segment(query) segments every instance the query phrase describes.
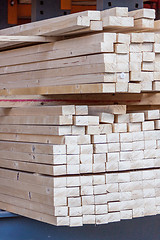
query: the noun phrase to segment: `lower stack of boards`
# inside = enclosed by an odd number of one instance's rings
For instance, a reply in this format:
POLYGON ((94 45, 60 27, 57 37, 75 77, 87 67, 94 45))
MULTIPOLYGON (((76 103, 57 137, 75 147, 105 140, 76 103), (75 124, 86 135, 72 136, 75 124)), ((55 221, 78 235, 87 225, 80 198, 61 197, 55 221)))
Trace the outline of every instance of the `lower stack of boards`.
POLYGON ((143 110, 128 112, 126 105, 84 106, 67 105, 59 106, 40 106, 12 108, 0 108, 0 208, 17 214, 48 223, 59 226, 81 226, 85 224, 102 224, 151 215, 160 214, 160 110, 143 110))

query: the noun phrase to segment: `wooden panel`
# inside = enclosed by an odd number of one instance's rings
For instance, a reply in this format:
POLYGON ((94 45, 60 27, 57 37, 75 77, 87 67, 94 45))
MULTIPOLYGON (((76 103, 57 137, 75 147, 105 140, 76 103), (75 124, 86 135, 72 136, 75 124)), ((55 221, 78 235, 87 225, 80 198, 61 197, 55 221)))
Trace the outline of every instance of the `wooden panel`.
POLYGON ((91 6, 93 5, 88 6, 84 6, 86 5, 82 6, 72 5, 71 12, 72 13, 74 13, 88 10, 96 10, 96 6, 91 6))
POLYGON ((29 4, 18 4, 18 18, 31 18, 31 5, 29 4))
POLYGON ((61 0, 61 9, 68 10, 72 9, 71 8, 71 0, 61 0))
POLYGON ((86 1, 88 0, 72 0, 72 2, 71 13, 82 12, 80 11, 91 10, 96 10, 96 1, 94 0, 86 1))
POLYGON ((18 7, 17 0, 12 1, 8 0, 8 24, 17 24, 18 22, 18 7), (13 2, 13 5, 11 5, 11 2, 13 2))

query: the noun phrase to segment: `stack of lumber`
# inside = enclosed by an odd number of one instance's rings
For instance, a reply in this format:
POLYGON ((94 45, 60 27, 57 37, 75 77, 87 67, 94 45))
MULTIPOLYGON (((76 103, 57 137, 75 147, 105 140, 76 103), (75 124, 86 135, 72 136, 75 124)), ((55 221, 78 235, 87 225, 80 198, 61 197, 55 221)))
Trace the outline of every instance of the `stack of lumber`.
POLYGON ((160 34, 156 33, 150 33, 133 33, 127 34, 117 33, 99 33, 97 34, 59 41, 52 43, 17 49, 1 52, 0 55, 1 64, 0 71, 0 89, 13 89, 16 83, 16 90, 17 88, 22 95, 29 88, 35 89, 35 94, 38 86, 42 91, 41 87, 58 86, 53 89, 53 93, 58 93, 59 86, 64 86, 69 85, 71 89, 81 85, 90 89, 91 93, 96 86, 98 92, 98 84, 103 83, 104 88, 102 92, 109 93, 130 93, 151 92, 160 91, 160 34))
POLYGON ((150 215, 160 214, 160 193, 159 189, 160 177, 160 121, 159 99, 160 85, 160 46, 159 21, 154 21, 156 11, 149 9, 144 9, 128 12, 128 8, 115 8, 103 11, 89 11, 83 12, 6 29, 0 31, 0 95, 13 95, 0 100, 4 107, 0 109, 0 208, 14 213, 59 226, 81 226, 85 224, 101 224, 150 215), (18 99, 18 94, 29 96, 18 99), (45 95, 32 99, 32 95, 45 95), (102 103, 123 105, 100 105, 102 103), (153 103, 158 106, 147 106, 153 103), (45 97, 53 93, 53 97, 45 97), (68 105, 75 103, 80 105, 68 105), (3 108, 9 106, 13 108, 3 108))
POLYGON ((108 31, 113 30, 121 32, 121 31, 125 30, 129 31, 130 30, 136 31, 141 29, 146 30, 150 29, 151 30, 154 28, 155 10, 151 9, 142 9, 129 12, 127 7, 117 7, 101 11, 86 11, 58 17, 27 24, 6 29, 0 30, 0 35, 8 36, 12 35, 17 36, 28 36, 32 35, 37 36, 63 36, 76 34, 80 34, 86 32, 100 31, 104 30, 108 31))
POLYGON ((9 211, 25 216, 55 225, 80 226, 84 224, 101 224, 139 217, 158 214, 160 213, 160 195, 159 191, 160 171, 160 110, 149 110, 127 113, 125 105, 83 106, 68 105, 62 106, 58 106, 49 106, 3 109, 0 112, 0 208, 9 211))
POLYGON ((124 7, 120 8, 114 8, 102 11, 86 11, 69 15, 41 21, 36 22, 10 28, 4 29, 0 31, 0 50, 12 48, 22 45, 29 44, 33 44, 39 42, 52 42, 60 39, 64 37, 74 37, 77 35, 88 34, 92 34, 100 31, 103 32, 115 32, 144 31, 148 30, 153 31, 154 25, 155 11, 151 9, 145 9, 128 12, 128 7, 124 7))
POLYGON ((47 94, 50 90, 50 94, 76 93, 100 93, 130 93, 153 92, 160 90, 159 81, 159 60, 160 34, 152 32, 141 32, 151 29, 153 31, 155 14, 154 10, 150 9, 144 9, 128 12, 128 8, 114 8, 102 11, 87 11, 56 18, 9 28, 0 31, 0 48, 9 48, 11 44, 14 49, 0 52, 0 58, 1 62, 0 71, 0 83, 1 95, 26 94, 47 94), (33 46, 22 47, 17 49, 17 44, 24 44, 30 42, 33 46), (43 44, 33 45, 38 42, 43 42, 43 44))

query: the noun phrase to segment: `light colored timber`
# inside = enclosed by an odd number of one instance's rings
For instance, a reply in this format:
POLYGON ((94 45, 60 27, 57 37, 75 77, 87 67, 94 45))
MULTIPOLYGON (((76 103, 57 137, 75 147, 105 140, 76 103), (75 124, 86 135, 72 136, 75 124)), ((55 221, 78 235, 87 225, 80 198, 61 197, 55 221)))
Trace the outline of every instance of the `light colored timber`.
POLYGON ((40 163, 56 165, 62 165, 67 163, 66 160, 67 159, 66 155, 57 155, 39 154, 30 153, 20 152, 10 151, 0 150, 1 158, 10 160, 8 159, 19 161, 29 162, 34 163, 40 163))
MULTIPOLYGON (((22 95, 20 96, 16 95, 12 96, 14 95, 10 96, 0 96, 0 99, 1 107, 9 108, 16 107, 21 107, 42 106, 51 106, 59 104, 61 101, 51 98, 43 96, 29 95, 22 95)), ((64 105, 66 105, 65 102, 64 105)))
POLYGON ((35 36, 4 36, 0 35, 0 42, 34 42, 32 43, 37 42, 54 42, 55 40, 55 39, 51 37, 35 36))
MULTIPOLYGON (((43 106, 43 108, 41 107, 32 107, 16 108, 0 108, 0 116, 29 116, 27 115, 34 116, 47 116, 64 115, 64 116, 71 115, 75 115, 75 110, 75 106, 73 105, 68 105, 66 106, 60 105, 58 106, 43 106)), ((80 115, 78 114, 76 114, 76 115, 80 115)))
POLYGON ((64 33, 63 32, 56 37, 61 37, 65 36, 63 37, 76 37, 77 35, 86 34, 102 31, 103 30, 103 26, 102 21, 90 21, 90 25, 87 29, 85 26, 85 28, 72 31, 72 30, 68 32, 64 33))
POLYGON ((160 20, 156 20, 154 23, 154 27, 153 31, 158 32, 160 28, 160 20))
POLYGON ((76 105, 78 106, 75 106, 75 115, 88 115, 88 106, 87 105, 85 106, 81 105, 83 106, 80 105, 76 105))
MULTIPOLYGON (((29 35, 56 36, 63 35, 69 32, 73 32, 74 31, 83 29, 88 28, 87 31, 90 31, 90 21, 93 20, 100 20, 100 12, 98 11, 87 11, 79 13, 78 13, 50 19, 45 20, 27 24, 10 28, 3 30, 0 31, 0 35, 25 35, 25 36, 29 35)), ((4 43, 0 44, 0 49, 5 48, 10 46, 14 46, 13 43, 9 43, 3 44, 4 43)))
MULTIPOLYGON (((47 92, 43 90, 40 94, 46 94, 46 96, 40 96, 36 95, 32 96, 34 100, 35 99, 41 99, 40 103, 34 103, 33 101, 33 104, 40 105, 48 99, 53 100, 48 104, 52 104, 56 105, 60 103, 64 105, 68 104, 69 103, 73 104, 74 103, 78 103, 81 105, 86 105, 86 101, 91 105, 106 105, 104 104, 111 105, 126 105, 126 102, 128 106, 129 105, 146 106, 144 105, 151 107, 153 104, 155 109, 159 106, 159 102, 160 94, 158 93, 139 93, 141 94, 134 93, 128 94, 126 93, 122 95, 117 93, 113 95, 109 93, 105 94, 98 94, 100 93, 104 93, 102 88, 99 87, 102 86, 98 84, 94 84, 95 88, 93 89, 93 85, 91 84, 87 86, 88 90, 87 93, 84 91, 73 92, 70 88, 70 94, 64 94, 69 86, 64 87, 66 88, 66 89, 60 88, 62 89, 59 88, 60 93, 53 96, 52 97, 47 96, 47 92), (72 93, 76 93, 75 95, 72 93)), ((33 94, 27 90, 29 89, 23 89, 23 91, 25 90, 26 95, 21 96, 21 93, 16 90, 17 94, 17 96, 10 94, 10 96, 6 96, 0 97, 0 106, 4 108, 4 107, 19 106, 23 106, 22 104, 18 105, 19 104, 15 104, 3 102, 3 98, 5 100, 22 98, 22 100, 27 99, 25 100, 30 99, 29 93, 33 94), (19 93, 20 95, 19 97, 18 95, 19 93)), ((28 107, 32 104, 32 101, 30 101, 28 107)), ((51 91, 50 94, 53 93, 55 94, 55 92, 51 91)), ((83 85, 85 89, 87 85, 83 85)), ((47 89, 49 89, 48 86, 47 89)))
MULTIPOLYGON (((116 81, 116 74, 112 73, 99 73, 97 74, 90 74, 78 75, 63 77, 57 77, 53 79, 52 77, 48 78, 34 79, 32 81, 24 80, 24 81, 20 79, 16 81, 16 85, 18 86, 18 90, 20 88, 25 88, 42 87, 57 86, 57 84, 60 85, 72 85, 76 83, 77 84, 86 84, 103 83, 107 83, 109 88, 110 85, 112 87, 107 89, 109 90, 107 91, 113 91, 112 88, 114 85, 116 81)), ((5 81, 1 81, 0 88, 3 89, 12 89, 15 82, 13 78, 12 81, 11 81, 6 85, 5 81)))
POLYGON ((106 29, 111 29, 111 27, 113 32, 114 29, 117 30, 117 28, 120 29, 130 28, 134 27, 134 19, 131 17, 124 17, 110 16, 106 16, 108 17, 103 17, 103 27, 106 31, 106 29))
POLYGON ((68 208, 64 206, 65 207, 53 207, 38 203, 34 203, 34 202, 23 199, 12 197, 10 196, 8 201, 5 201, 5 199, 9 196, 2 194, 1 195, 1 200, 10 204, 14 204, 18 206, 19 207, 24 207, 24 204, 26 209, 33 210, 39 212, 40 214, 42 213, 47 214, 53 216, 55 215, 63 217, 67 216, 67 214, 68 208))
MULTIPOLYGON (((18 51, 15 57, 14 55, 9 57, 8 54, 4 55, 0 54, 1 63, 1 66, 8 66, 12 65, 28 63, 35 62, 45 61, 63 58, 66 58, 78 56, 91 54, 102 53, 113 52, 113 43, 111 42, 107 44, 103 43, 105 42, 100 42, 96 44, 89 44, 89 48, 86 46, 88 46, 87 42, 84 47, 79 46, 78 48, 69 46, 68 48, 64 49, 62 45, 62 48, 57 49, 53 47, 53 51, 39 52, 30 53, 32 54, 27 53, 28 48, 26 48, 26 53, 25 55, 21 55, 18 51), (2 55, 3 57, 2 59, 1 57, 2 55)), ((11 51, 10 50, 10 55, 12 55, 11 51)))
POLYGON ((11 196, 23 199, 28 200, 31 202, 37 203, 44 204, 48 206, 52 206, 51 207, 52 210, 53 206, 56 207, 66 206, 67 204, 67 197, 62 197, 64 198, 50 196, 44 195, 41 194, 28 191, 24 190, 26 189, 21 190, 16 188, 15 186, 15 188, 7 186, 7 187, 0 184, 0 190, 2 194, 8 195, 8 197, 11 196), (59 200, 59 204, 58 202, 59 200))
POLYGON ((40 124, 45 125, 72 125, 73 121, 72 122, 72 117, 71 115, 65 116, 31 116, 27 115, 29 116, 1 116, 0 119, 0 124, 12 124, 10 125, 19 124, 25 124, 36 125, 40 124))
POLYGON ((8 197, 13 196, 13 197, 17 197, 22 199, 31 200, 34 202, 35 202, 48 205, 53 207, 53 198, 49 196, 47 196, 40 194, 32 192, 31 192, 24 190, 17 190, 16 186, 15 188, 14 188, 7 186, 7 187, 0 184, 0 192, 3 194, 8 195, 8 197))
POLYGON ((0 90, 0 94, 1 96, 8 95, 45 95, 69 94, 76 94, 95 93, 115 93, 115 84, 113 83, 104 83, 106 84, 100 83, 96 83, 98 84, 82 84, 59 86, 40 87, 27 88, 13 89, 4 90, 0 90))
MULTIPOLYGON (((3 100, 2 98, 0 101, 0 107, 2 108, 6 108, 21 107, 37 106, 43 106, 41 105, 48 106, 58 105, 59 102, 63 102, 64 101, 54 100, 52 102, 52 100, 48 102, 44 100, 40 101, 33 101, 33 99, 29 100, 26 100, 26 102, 23 98, 23 100, 19 99, 19 101, 5 101, 5 99, 6 95, 3 100)), ((64 102, 63 104, 65 104, 64 102)))
MULTIPOLYGON (((50 192, 50 188, 56 187, 54 188, 61 188, 66 186, 66 181, 67 181, 66 177, 54 177, 46 176, 38 174, 28 173, 24 172, 20 172, 15 170, 1 169, 0 167, 1 178, 4 179, 8 179, 13 183, 14 180, 18 182, 20 182, 20 186, 24 183, 32 184, 48 187, 48 188, 50 192)), ((40 187, 40 191, 42 190, 41 194, 46 194, 46 189, 45 187, 43 191, 40 187)), ((14 188, 16 187, 16 182, 15 181, 15 185, 10 186, 14 188)), ((30 191, 28 187, 28 189, 25 188, 26 191, 30 191)), ((34 192, 34 190, 31 191, 34 192)), ((3 182, 2 184, 4 184, 3 182)))
MULTIPOLYGON (((159 33, 160 25, 160 20, 155 20, 154 23, 154 27, 151 29, 146 29, 145 31, 149 32, 153 32, 158 34, 159 33)), ((157 38, 160 38, 158 36, 156 37, 155 35, 155 41, 158 43, 159 43, 159 42, 157 38), (158 42, 157 42, 157 41, 158 41, 158 42)))
POLYGON ((58 220, 57 218, 50 215, 44 214, 40 214, 39 212, 35 212, 35 211, 24 208, 21 208, 14 205, 9 204, 4 202, 0 202, 0 206, 2 210, 3 209, 7 211, 11 212, 24 216, 40 221, 41 221, 54 225, 60 225, 62 224, 63 226, 65 222, 68 227, 69 223, 69 219, 67 219, 68 221, 63 221, 60 217, 59 222, 58 224, 58 220))
MULTIPOLYGON (((43 174, 48 175, 52 175, 52 176, 56 175, 60 175, 60 174, 57 174, 54 169, 54 166, 50 165, 41 164, 35 163, 26 162, 14 161, 1 158, 0 161, 0 167, 3 168, 19 170, 29 172, 43 174)), ((65 166, 61 167, 62 170, 60 171, 62 176, 63 175, 66 175, 66 167, 65 166)))
POLYGON ((144 28, 149 29, 153 29, 154 27, 154 20, 150 19, 147 19, 143 18, 141 19, 136 19, 134 22, 135 28, 140 29, 138 30, 142 29, 146 29, 144 28))
POLYGON ((39 143, 56 144, 63 144, 65 142, 64 137, 65 136, 53 136, 43 135, 21 134, 10 134, 0 133, 0 139, 3 141, 9 141, 26 142, 39 143))
POLYGON ((109 65, 109 63, 116 64, 116 55, 112 53, 110 54, 104 53, 106 54, 98 54, 79 57, 74 58, 60 59, 48 61, 42 61, 37 64, 37 62, 35 62, 28 64, 22 64, 10 66, 6 69, 6 67, 4 67, 0 68, 0 74, 18 73, 22 72, 33 71, 36 69, 36 71, 44 69, 48 69, 53 68, 51 69, 70 67, 85 65, 92 64, 99 64, 103 63, 108 64, 107 68, 109 65))
MULTIPOLYGON (((12 73, 5 76, 7 79, 6 85, 4 81, 4 75, 0 75, 1 87, 1 88, 6 89, 7 89, 7 83, 9 83, 11 81, 13 84, 18 81, 28 81, 37 80, 37 84, 39 80, 40 80, 48 78, 53 78, 53 80, 54 84, 55 84, 53 76, 56 77, 72 76, 77 74, 77 75, 97 73, 114 73, 116 70, 116 64, 114 63, 94 63, 92 64, 63 67, 62 68, 44 69, 46 70, 33 71, 12 73)), ((57 85, 59 84, 57 83, 56 83, 57 85)), ((11 88, 11 86, 8 87, 11 88)))
MULTIPOLYGON (((49 25, 49 26, 52 25, 55 27, 54 25, 57 23, 61 23, 63 26, 64 21, 72 20, 78 17, 88 17, 90 21, 91 20, 100 20, 100 12, 98 11, 83 11, 85 12, 76 13, 71 15, 67 15, 54 18, 40 21, 35 22, 26 24, 23 25, 10 28, 4 29, 0 31, 0 35, 13 35, 17 34, 19 35, 23 35, 27 32, 31 31, 32 33, 33 34, 35 30, 41 27, 42 28, 44 28, 49 25)), ((41 35, 41 33, 39 30, 40 34, 38 35, 41 35)), ((49 29, 47 29, 48 31, 49 33, 49 29)))
MULTIPOLYGON (((53 150, 53 144, 43 144, 30 143, 28 142, 24 143, 16 142, 16 140, 12 142, 9 142, 1 140, 0 143, 0 150, 11 151, 25 153, 42 154, 49 154, 53 155, 54 151, 53 150)), ((54 144, 65 144, 65 142, 64 137, 60 136, 56 136, 55 138, 55 142, 54 144)), ((30 135, 27 137, 31 139, 31 136, 30 135)), ((40 138, 40 135, 39 136, 40 138)))
POLYGON ((103 113, 118 114, 125 114, 126 112, 126 105, 112 105, 108 106, 110 105, 106 106, 105 105, 101 106, 88 106, 88 110, 89 114, 93 114, 100 113, 105 112, 103 113))
POLYGON ((150 19, 155 19, 155 10, 153 9, 146 9, 145 8, 141 9, 132 11, 129 11, 128 14, 130 17, 134 17, 134 19, 139 19, 143 18, 150 19))
MULTIPOLYGON (((24 190, 24 189, 29 192, 33 192, 44 195, 52 197, 54 196, 53 193, 53 188, 46 186, 37 185, 33 183, 28 183, 22 182, 19 180, 13 180, 5 178, 1 178, 1 185, 5 186, 7 188, 8 186, 14 188, 16 187, 18 191, 19 190, 24 190)), ((65 188, 60 188, 60 193, 63 189, 65 193, 65 188)), ((54 188, 55 192, 57 191, 54 188)))
POLYGON ((117 35, 117 43, 124 43, 122 44, 126 43, 124 44, 130 44, 131 38, 130 40, 130 35, 129 34, 125 34, 117 33, 116 37, 117 35))
POLYGON ((102 19, 107 16, 111 16, 124 17, 128 17, 128 8, 126 7, 114 7, 114 8, 103 10, 105 11, 101 11, 101 15, 102 19))
POLYGON ((51 51, 53 55, 53 51, 55 51, 55 56, 57 52, 57 50, 62 50, 65 52, 66 48, 71 50, 81 46, 82 45, 86 45, 91 44, 89 45, 96 44, 103 42, 112 43, 116 41, 116 33, 106 33, 102 32, 100 33, 96 33, 98 34, 84 36, 68 39, 60 40, 62 41, 57 41, 53 43, 41 44, 31 46, 17 49, 9 50, 4 52, 2 51, 0 55, 0 59, 9 58, 19 56, 27 56, 31 54, 36 54, 35 56, 38 54, 51 51))
MULTIPOLYGON (((78 16, 74 17, 72 14, 72 18, 68 19, 64 19, 62 18, 55 22, 55 17, 54 19, 44 20, 44 21, 40 23, 40 22, 31 23, 30 25, 34 25, 33 29, 32 27, 27 29, 28 26, 22 25, 24 26, 19 26, 19 34, 16 30, 16 29, 12 29, 9 34, 9 31, 8 30, 9 35, 13 33, 14 36, 16 31, 17 33, 17 35, 24 35, 26 36, 31 34, 31 33, 35 35, 52 36, 57 36, 61 34, 66 33, 71 31, 72 32, 75 30, 80 30, 84 28, 88 28, 90 25, 90 21, 89 17, 85 16, 78 16), (12 32, 15 31, 14 33, 12 32)), ((0 35, 4 34, 2 30, 0 33, 0 35)), ((8 31, 3 31, 5 32, 7 32, 8 31)), ((18 31, 18 26, 17 28, 18 31)))

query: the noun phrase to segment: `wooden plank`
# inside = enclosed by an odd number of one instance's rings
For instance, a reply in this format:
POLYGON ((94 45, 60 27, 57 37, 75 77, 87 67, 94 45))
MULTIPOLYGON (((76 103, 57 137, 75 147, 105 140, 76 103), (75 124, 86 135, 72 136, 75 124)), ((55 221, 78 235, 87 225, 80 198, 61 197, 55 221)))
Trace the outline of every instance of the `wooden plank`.
MULTIPOLYGON (((18 49, 8 50, 10 51, 1 52, 0 57, 1 58, 3 59, 9 57, 21 56, 21 57, 25 55, 25 56, 29 54, 37 54, 45 52, 51 51, 53 55, 53 50, 57 52, 57 50, 61 50, 60 49, 64 51, 67 50, 64 48, 70 49, 70 50, 74 48, 75 49, 81 45, 92 44, 97 44, 101 42, 110 42, 112 43, 116 41, 116 34, 114 33, 96 33, 98 34, 84 36, 68 39, 61 39, 61 41, 59 41, 52 43, 38 45, 26 47, 18 49)), ((64 56, 63 54, 62 57, 64 56)))
POLYGON ((150 19, 147 19, 144 18, 140 19, 136 19, 134 22, 135 28, 140 29, 138 30, 143 29, 153 29, 154 27, 154 20, 150 19))
MULTIPOLYGON (((71 76, 76 75, 76 71, 77 73, 77 75, 86 74, 99 73, 114 73, 116 70, 116 64, 112 63, 106 63, 95 64, 97 63, 93 64, 82 65, 78 66, 79 65, 72 67, 65 67, 61 68, 49 69, 37 71, 33 71, 16 73, 12 73, 7 75, 7 82, 11 81, 13 84, 15 81, 19 81, 21 78, 21 81, 31 81, 35 79, 38 81, 38 79, 53 78, 54 75, 54 77, 58 77, 71 76), (14 78, 14 82, 13 80, 14 78)), ((0 81, 2 82, 1 86, 3 86, 3 88, 7 89, 7 85, 7 83, 5 87, 4 84, 4 78, 1 74, 0 77, 0 81)), ((11 88, 11 86, 8 87, 9 88, 11 88)))
POLYGON ((96 93, 108 93, 110 92, 115 93, 115 87, 114 83, 109 84, 105 83, 107 84, 81 84, 61 86, 55 86, 43 87, 25 88, 2 90, 0 90, 0 94, 1 96, 6 95, 45 95, 69 94, 75 94, 96 93))
MULTIPOLYGON (((53 175, 51 176, 60 175, 58 170, 57 167, 51 166, 53 165, 49 165, 34 163, 26 162, 16 161, 12 161, 10 158, 9 160, 1 158, 0 165, 1 168, 13 169, 23 171, 35 173, 47 175, 53 175), (57 172, 56 170, 57 168, 57 172)), ((66 175, 66 166, 59 166, 60 171, 61 175, 66 175)))
POLYGON ((10 134, 0 133, 0 139, 5 141, 9 141, 26 142, 39 143, 56 144, 63 144, 64 142, 64 137, 62 136, 51 136, 43 135, 21 134, 10 134))
POLYGON ((17 188, 12 188, 8 186, 7 187, 0 184, 0 192, 3 194, 8 195, 8 197, 13 196, 13 197, 17 197, 22 199, 31 200, 35 202, 48 205, 53 207, 53 198, 49 196, 47 196, 40 194, 32 192, 29 192, 25 190, 17 190, 17 188))
MULTIPOLYGON (((98 11, 86 11, 84 12, 78 13, 70 15, 67 15, 51 19, 26 24, 21 26, 17 26, 11 29, 3 30, 0 33, 0 35, 10 35, 8 34, 14 35, 18 33, 18 35, 28 35, 30 31, 31 35, 35 35, 33 34, 36 33, 36 35, 44 35, 52 31, 54 31, 55 33, 56 27, 59 33, 60 28, 65 28, 65 30, 67 25, 69 22, 70 27, 69 27, 73 32, 74 26, 73 28, 74 22, 79 25, 80 29, 81 29, 80 25, 82 24, 83 25, 82 21, 83 17, 88 17, 89 20, 100 20, 100 12, 98 11), (78 18, 78 23, 77 21, 78 18), (61 22, 61 27, 60 25, 61 22), (53 27, 54 24, 54 29, 53 27), (72 29, 71 27, 72 24, 72 29), (39 31, 38 29, 39 27, 39 31)), ((86 26, 86 22, 84 25, 86 26)), ((89 27, 88 23, 87 24, 89 27)))
POLYGON ((155 10, 153 9, 148 9, 142 8, 144 9, 140 9, 128 12, 128 14, 130 17, 134 17, 134 19, 139 19, 143 18, 150 19, 155 19, 155 10))
POLYGON ((33 71, 36 69, 36 71, 43 69, 47 69, 46 70, 51 68, 54 69, 58 68, 71 67, 84 65, 93 64, 99 64, 104 63, 107 65, 109 65, 109 63, 116 64, 116 55, 112 53, 106 53, 102 54, 97 54, 90 56, 91 55, 72 58, 62 59, 58 60, 44 61, 39 62, 38 66, 37 67, 37 62, 35 62, 28 64, 22 64, 10 66, 6 69, 5 67, 0 69, 0 74, 18 73, 22 72, 33 71))
POLYGON ((27 48, 26 49, 26 55, 21 55, 17 50, 17 56, 12 56, 13 51, 10 51, 10 56, 9 58, 7 52, 6 55, 0 54, 0 57, 2 61, 2 66, 8 66, 12 65, 28 63, 45 61, 63 58, 63 59, 71 57, 86 55, 91 54, 113 52, 113 43, 111 42, 107 44, 107 45, 102 42, 100 42, 96 44, 89 44, 89 45, 86 43, 85 47, 78 46, 80 47, 78 48, 73 46, 73 47, 70 46, 66 49, 61 48, 57 49, 54 49, 54 46, 52 51, 40 52, 36 52, 29 54, 27 54, 27 50, 31 50, 27 48), (90 48, 89 48, 86 46, 90 46, 90 48))
MULTIPOLYGON (((89 85, 88 88, 90 87, 90 91, 87 92, 91 94, 86 94, 82 92, 84 94, 80 94, 76 93, 74 96, 72 91, 70 94, 61 95, 55 95, 49 98, 48 97, 46 92, 46 97, 44 96, 39 97, 32 96, 34 100, 34 98, 38 100, 40 100, 41 101, 35 104, 40 105, 42 105, 40 103, 44 101, 44 105, 45 104, 45 100, 49 99, 50 100, 49 104, 57 104, 62 103, 60 104, 65 105, 69 103, 74 104, 72 103, 77 103, 81 105, 86 105, 86 101, 89 105, 106 105, 104 104, 111 105, 126 105, 126 104, 130 106, 131 105, 136 106, 134 105, 140 106, 144 106, 145 108, 145 105, 150 108, 153 104, 156 109, 159 105, 159 100, 160 94, 158 93, 145 93, 135 94, 137 93, 128 94, 126 93, 122 95, 117 93, 113 95, 109 93, 105 94, 97 94, 99 93, 103 93, 101 89, 98 89, 100 86, 95 84, 95 90, 93 90, 97 93, 91 93, 92 89, 92 85, 89 85)), ((0 97, 1 105, 1 107, 10 106, 11 108, 12 104, 10 103, 6 105, 5 101, 3 104, 3 100, 7 100, 15 98, 15 99, 19 99, 18 95, 16 96, 11 94, 11 96, 5 97, 7 96, 0 97)), ((23 95, 25 96, 20 95, 21 98, 22 96, 22 100, 29 100, 31 96, 23 95)), ((29 105, 32 104, 32 101, 29 101, 29 105)), ((23 106, 21 103, 19 106, 23 106)), ((16 89, 17 93, 18 94, 18 92, 16 89)), ((43 93, 41 94, 44 94, 44 90, 43 93)))
POLYGON ((126 106, 124 105, 112 105, 108 106, 102 105, 104 106, 89 106, 88 108, 89 114, 101 113, 100 114, 103 112, 105 113, 106 111, 106 113, 115 114, 125 114, 126 112, 126 106))
MULTIPOLYGON (((53 36, 58 36, 63 35, 71 31, 72 32, 78 30, 85 29, 86 27, 87 31, 92 31, 92 29, 90 29, 90 20, 100 20, 100 12, 96 11, 95 12, 91 11, 87 11, 81 13, 63 16, 61 17, 46 20, 22 25, 21 27, 17 26, 11 29, 0 31, 0 35, 16 35, 14 34, 21 35, 32 35, 53 36)), ((1 49, 4 48, 11 46, 13 47, 17 44, 11 43, 2 44, 4 43, 0 44, 1 49)))
POLYGON ((6 36, 0 35, 0 42, 34 42, 32 43, 37 42, 54 42, 55 40, 55 39, 51 37, 35 36, 6 36))
POLYGON ((27 115, 29 116, 1 116, 0 119, 0 124, 9 124, 14 125, 18 124, 23 125, 23 124, 36 125, 41 125, 39 124, 46 125, 72 125, 72 116, 68 115, 68 116, 35 116, 31 116, 27 115))
MULTIPOLYGON (((0 104, 1 108, 5 108, 22 107, 40 106, 50 106, 59 105, 60 102, 63 102, 63 100, 51 99, 41 96, 26 95, 20 96, 16 95, 12 96, 14 95, 10 96, 6 96, 0 97, 0 104)), ((62 104, 66 105, 65 103, 62 104)))
POLYGON ((126 7, 115 7, 113 8, 108 9, 101 11, 101 13, 102 19, 107 16, 111 16, 122 17, 128 17, 128 8, 126 7))
POLYGON ((117 28, 120 29, 130 28, 131 26, 131 28, 134 27, 134 19, 131 17, 123 17, 111 16, 107 16, 102 18, 103 22, 103 25, 104 29, 110 28, 110 29, 112 28, 113 29, 112 32, 115 28, 117 31, 117 28))
POLYGON ((59 36, 72 37, 76 37, 77 35, 93 33, 97 31, 98 32, 103 30, 103 26, 102 21, 97 21, 93 20, 93 22, 91 19, 90 24, 91 25, 87 28, 85 28, 78 30, 66 32, 64 35, 63 33, 59 34, 59 36))
MULTIPOLYGON (((7 188, 8 187, 10 187, 15 188, 15 186, 17 190, 24 190, 24 189, 29 192, 32 192, 48 196, 53 197, 53 188, 45 186, 38 185, 31 183, 27 183, 15 180, 8 179, 2 178, 1 179, 1 184, 7 188)), ((60 189, 65 190, 65 188, 57 188, 60 189)))
MULTIPOLYGON (((25 153, 42 154, 49 154, 53 155, 53 144, 48 144, 50 143, 44 144, 39 144, 33 143, 33 144, 28 142, 26 143, 22 143, 14 141, 13 142, 9 142, 1 140, 0 143, 0 150, 11 151, 25 153)), ((61 136, 59 137, 56 136, 55 140, 55 144, 59 144, 61 145, 65 144, 64 137, 61 136)))
MULTIPOLYGON (((40 212, 35 212, 35 211, 24 208, 21 208, 14 205, 9 204, 4 202, 0 202, 0 206, 2 210, 3 209, 7 211, 11 212, 24 216, 40 221, 41 221, 54 225, 58 225, 57 220, 57 218, 46 214, 41 214, 41 217, 39 213, 40 212)), ((66 220, 68 220, 66 225, 68 226, 69 224, 69 219, 66 220)), ((62 223, 64 222, 61 219, 62 223)))
MULTIPOLYGON (((62 115, 66 116, 71 115, 75 115, 75 110, 75 106, 73 105, 66 105, 68 106, 63 105, 60 105, 56 106, 43 106, 43 108, 41 107, 32 107, 16 108, 0 108, 0 116, 36 116, 55 116, 62 115)), ((80 115, 78 114, 76 114, 76 115, 80 115)), ((83 107, 82 108, 83 110, 83 107)))
MULTIPOLYGON (((67 181, 66 177, 53 177, 41 175, 31 174, 33 173, 20 172, 15 170, 1 169, 0 167, 1 178, 4 179, 9 179, 13 184, 13 181, 21 182, 19 186, 21 186, 26 183, 31 184, 32 186, 33 182, 35 185, 48 187, 49 189, 54 187, 57 188, 61 188, 66 186, 66 181, 67 181)), ((40 187, 39 193, 46 195, 46 191, 45 188, 42 188, 40 187)), ((14 188, 16 187, 16 182, 11 186, 10 187, 14 188)), ((25 187, 26 192, 27 191, 30 191, 30 188, 26 189, 28 187, 25 187)), ((34 189, 31 191, 34 192, 34 189)), ((24 189, 20 189, 23 190, 25 190, 24 189)), ((47 196, 49 194, 48 192, 47 196)), ((4 186, 4 183, 3 184, 4 186)), ((36 186, 35 187, 36 189, 36 186)))
MULTIPOLYGON (((36 89, 40 89, 40 87, 46 89, 46 87, 48 88, 52 88, 56 86, 57 88, 61 85, 62 86, 71 86, 75 84, 80 85, 89 84, 98 84, 105 83, 105 84, 108 88, 107 92, 118 92, 120 88, 115 88, 115 85, 117 85, 116 80, 116 74, 112 73, 101 73, 103 74, 97 73, 99 74, 91 74, 77 75, 65 77, 58 77, 54 78, 54 82, 53 83, 53 78, 43 79, 38 80, 26 81, 27 80, 21 81, 20 79, 15 82, 18 86, 17 91, 21 90, 22 87, 24 91, 25 89, 30 88, 34 95, 35 88, 36 89)), ((5 82, 1 84, 1 88, 0 93, 2 93, 2 95, 8 95, 9 92, 12 91, 13 86, 15 83, 13 78, 13 81, 9 82, 6 87, 5 82)), ((27 99, 26 104, 25 101, 10 102, 10 104, 13 104, 13 107, 19 104, 23 105, 27 105, 27 99)), ((127 92, 127 88, 122 86, 120 87, 121 91, 126 92, 127 92)), ((47 101, 41 101, 46 105, 51 105, 50 100, 50 102, 46 100, 47 101)), ((33 105, 38 105, 38 100, 37 103, 33 100, 29 101, 32 102, 32 106, 33 105)), ((6 103, 7 105, 7 100, 6 103)), ((8 103, 9 105, 9 100, 8 103)), ((86 86, 87 89, 87 85, 86 86)))
POLYGON ((41 154, 26 153, 24 152, 6 151, 0 150, 1 156, 4 159, 9 159, 19 161, 27 162, 40 163, 56 165, 62 165, 67 163, 66 160, 67 158, 65 154, 60 155, 60 154, 55 155, 41 154))

